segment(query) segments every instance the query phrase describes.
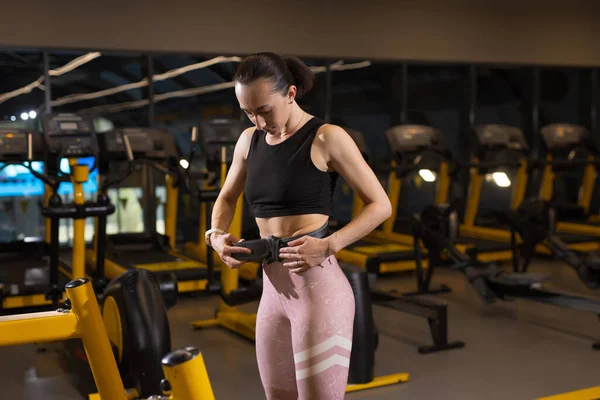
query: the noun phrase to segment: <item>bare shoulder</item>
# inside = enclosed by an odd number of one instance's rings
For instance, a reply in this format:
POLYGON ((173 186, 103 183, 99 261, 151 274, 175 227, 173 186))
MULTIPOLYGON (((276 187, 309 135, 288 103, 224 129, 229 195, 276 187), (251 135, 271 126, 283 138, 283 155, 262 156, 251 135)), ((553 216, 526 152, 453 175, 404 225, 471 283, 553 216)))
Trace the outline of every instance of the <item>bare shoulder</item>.
POLYGON ((347 151, 353 151, 356 146, 355 142, 347 131, 338 125, 329 124, 325 124, 318 129, 316 140, 321 147, 326 150, 329 154, 347 151))
POLYGON ((353 143, 353 141, 349 134, 341 126, 330 124, 325 124, 320 127, 316 138, 319 143, 324 146, 328 148, 335 146, 335 147, 349 143, 353 143))
POLYGON ((249 127, 244 130, 241 134, 237 142, 236 147, 236 151, 244 155, 244 159, 247 157, 250 147, 251 140, 256 128, 254 127, 249 127))

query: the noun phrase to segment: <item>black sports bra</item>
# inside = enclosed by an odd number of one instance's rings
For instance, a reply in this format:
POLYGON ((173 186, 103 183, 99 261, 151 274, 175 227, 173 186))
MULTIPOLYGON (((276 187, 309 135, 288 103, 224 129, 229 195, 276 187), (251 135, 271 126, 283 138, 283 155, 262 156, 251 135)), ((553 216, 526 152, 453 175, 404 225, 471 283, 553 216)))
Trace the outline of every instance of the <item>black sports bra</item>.
POLYGON ((247 177, 245 187, 245 197, 254 216, 258 218, 266 218, 280 216, 310 214, 322 214, 330 216, 332 212, 332 196, 337 180, 337 173, 320 171, 311 160, 311 148, 318 129, 326 122, 314 116, 292 136, 279 144, 269 145, 266 141, 266 135, 264 131, 255 130, 252 137, 247 160, 247 177))

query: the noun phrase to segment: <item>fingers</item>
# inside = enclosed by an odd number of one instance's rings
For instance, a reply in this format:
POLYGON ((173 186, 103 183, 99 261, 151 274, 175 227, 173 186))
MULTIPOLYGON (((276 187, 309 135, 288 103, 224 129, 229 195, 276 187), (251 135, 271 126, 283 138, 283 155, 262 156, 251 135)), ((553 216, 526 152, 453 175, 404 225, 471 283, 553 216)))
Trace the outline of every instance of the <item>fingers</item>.
POLYGON ((223 248, 223 254, 230 255, 236 253, 240 253, 251 254, 252 250, 248 248, 240 246, 236 246, 226 245, 223 248))
POLYGON ((283 267, 287 268, 291 271, 289 272, 297 273, 306 271, 312 268, 310 264, 301 259, 298 260, 283 262, 283 267))
POLYGON ((245 261, 241 261, 237 260, 232 257, 224 255, 221 260, 232 269, 237 269, 241 267, 241 266, 245 264, 245 261))
POLYGON ((303 243, 294 245, 292 247, 291 243, 293 242, 290 242, 287 247, 284 247, 280 248, 280 253, 298 253, 303 247, 303 243))
POLYGON ((289 271, 293 273, 300 273, 308 271, 310 268, 311 270, 311 266, 307 264, 301 264, 299 267, 289 268, 289 271))
POLYGON ((302 255, 296 252, 297 253, 280 253, 279 257, 283 260, 297 261, 301 261, 303 260, 302 255))
POLYGON ((298 246, 306 242, 307 238, 307 236, 304 236, 300 238, 290 242, 287 245, 291 247, 298 246))

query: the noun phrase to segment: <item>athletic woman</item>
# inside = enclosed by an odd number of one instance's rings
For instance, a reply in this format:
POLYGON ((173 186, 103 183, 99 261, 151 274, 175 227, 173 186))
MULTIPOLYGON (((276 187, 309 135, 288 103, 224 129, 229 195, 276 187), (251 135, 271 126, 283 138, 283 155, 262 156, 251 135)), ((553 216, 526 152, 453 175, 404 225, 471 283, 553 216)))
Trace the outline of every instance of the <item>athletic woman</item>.
POLYGON ((391 215, 391 205, 384 190, 352 139, 341 127, 329 124, 307 113, 298 105, 297 100, 311 89, 314 83, 314 74, 300 59, 269 53, 250 55, 241 62, 234 77, 236 95, 240 106, 255 126, 242 132, 235 148, 232 164, 223 187, 213 209, 212 228, 207 235, 208 242, 230 268, 238 268, 244 263, 232 257, 237 253, 250 253, 249 249, 232 245, 242 239, 226 233, 234 215, 237 199, 243 192, 257 223, 261 237, 295 238, 280 249, 278 261, 263 264, 263 291, 257 314, 256 331, 256 351, 260 375, 267 399, 295 399, 328 400, 343 399, 346 389, 352 340, 355 305, 352 288, 339 266, 333 254, 368 234, 391 215), (331 235, 324 234, 331 211, 331 201, 338 174, 356 191, 365 204, 363 211, 351 222, 331 235))

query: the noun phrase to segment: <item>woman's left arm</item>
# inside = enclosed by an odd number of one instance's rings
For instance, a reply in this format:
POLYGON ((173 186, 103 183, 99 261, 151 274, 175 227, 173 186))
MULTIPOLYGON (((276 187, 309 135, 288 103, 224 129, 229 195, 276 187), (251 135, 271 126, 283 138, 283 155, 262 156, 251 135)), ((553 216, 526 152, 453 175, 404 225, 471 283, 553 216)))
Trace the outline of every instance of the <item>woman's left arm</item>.
POLYGON ((300 272, 321 263, 324 259, 362 238, 370 233, 392 215, 392 208, 389 198, 375 174, 364 158, 351 136, 339 126, 331 125, 325 125, 316 140, 323 151, 328 167, 334 170, 342 177, 361 199, 365 205, 360 214, 346 225, 327 238, 317 239, 306 236, 289 243, 287 248, 281 248, 282 258, 289 262, 288 267, 295 272, 300 272), (294 260, 302 260, 302 265, 295 267, 294 260))
POLYGON ((328 157, 328 166, 337 172, 362 200, 365 205, 361 212, 349 223, 328 238, 331 250, 333 254, 369 234, 388 218, 392 215, 392 207, 387 194, 373 171, 364 158, 351 136, 339 126, 327 125, 327 129, 321 137, 328 157))

